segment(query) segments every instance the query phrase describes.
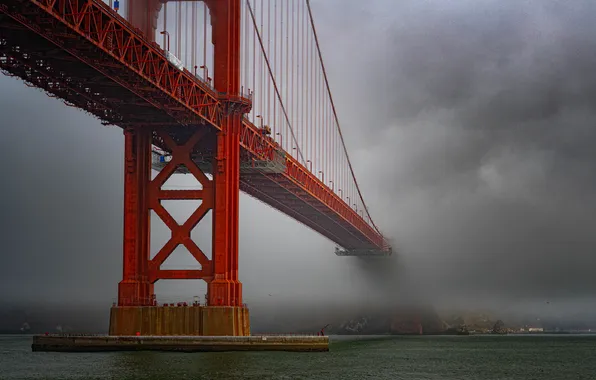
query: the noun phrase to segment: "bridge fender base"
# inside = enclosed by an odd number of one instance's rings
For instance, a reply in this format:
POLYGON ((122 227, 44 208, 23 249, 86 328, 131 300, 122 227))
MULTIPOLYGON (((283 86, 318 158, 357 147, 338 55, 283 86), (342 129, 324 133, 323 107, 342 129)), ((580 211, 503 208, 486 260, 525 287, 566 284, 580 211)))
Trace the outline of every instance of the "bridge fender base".
POLYGON ((250 336, 250 326, 248 308, 238 307, 214 306, 203 308, 202 317, 202 331, 204 336, 250 336))
POLYGON ((115 306, 111 308, 110 317, 109 335, 118 336, 133 336, 137 335, 146 336, 250 336, 250 328, 249 313, 247 307, 203 306, 194 306, 115 306))

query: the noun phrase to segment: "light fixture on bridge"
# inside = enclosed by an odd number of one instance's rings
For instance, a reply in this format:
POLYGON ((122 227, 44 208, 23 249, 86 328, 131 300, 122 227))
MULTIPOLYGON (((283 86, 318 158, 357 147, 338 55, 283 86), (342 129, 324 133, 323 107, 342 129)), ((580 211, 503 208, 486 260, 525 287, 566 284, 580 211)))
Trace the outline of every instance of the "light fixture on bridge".
POLYGON ((208 69, 206 65, 200 65, 202 66, 198 67, 204 70, 204 77, 207 81, 211 81, 210 80, 208 73, 208 69))
POLYGON ((159 33, 162 35, 164 35, 164 45, 165 50, 169 51, 170 49, 170 35, 168 31, 166 30, 164 30, 159 33))

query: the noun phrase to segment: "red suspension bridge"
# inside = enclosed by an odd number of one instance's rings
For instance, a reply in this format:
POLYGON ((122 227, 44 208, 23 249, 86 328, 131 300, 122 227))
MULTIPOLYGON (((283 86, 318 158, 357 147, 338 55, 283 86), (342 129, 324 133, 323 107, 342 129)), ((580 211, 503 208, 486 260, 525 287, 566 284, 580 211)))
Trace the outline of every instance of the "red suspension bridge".
POLYGON ((21 78, 25 83, 99 118, 103 124, 121 127, 125 134, 124 269, 118 292, 118 306, 112 309, 111 333, 123 334, 128 327, 147 330, 135 315, 156 305, 153 287, 158 279, 204 279, 208 284, 208 305, 213 308, 201 332, 217 335, 244 335, 248 333, 248 314, 242 302, 242 289, 238 277, 238 221, 240 189, 336 242, 338 255, 391 255, 391 247, 373 222, 356 181, 336 113, 308 0, 206 0, 202 1, 140 0, 2 0, 0 7, 0 69, 4 74, 21 78), (190 232, 212 210, 213 253, 209 259, 191 239, 190 232), (151 209, 172 231, 171 239, 151 258, 149 245, 151 209), (202 267, 195 270, 167 270, 160 267, 177 246, 184 245, 202 267), (183 224, 178 224, 162 205, 163 200, 201 200, 201 204, 183 224), (166 190, 161 187, 175 173, 191 174, 202 186, 191 190, 166 190), (216 307, 234 310, 229 322, 227 314, 216 307), (124 319, 138 320, 125 328, 124 319), (153 179, 151 167, 159 172, 153 179))

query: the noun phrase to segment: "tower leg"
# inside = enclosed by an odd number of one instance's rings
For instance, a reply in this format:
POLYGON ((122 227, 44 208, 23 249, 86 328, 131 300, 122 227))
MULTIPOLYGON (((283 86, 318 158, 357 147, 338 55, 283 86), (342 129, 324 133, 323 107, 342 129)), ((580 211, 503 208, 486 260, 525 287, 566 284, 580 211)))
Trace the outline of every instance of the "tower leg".
POLYGON ((208 287, 209 305, 241 306, 242 302, 241 285, 238 279, 238 259, 239 201, 239 135, 234 130, 233 124, 232 128, 228 128, 228 133, 220 132, 217 137, 217 155, 214 167, 215 195, 213 226, 213 256, 214 276, 208 287))
POLYGON ((150 219, 147 204, 147 187, 150 177, 150 157, 151 131, 140 128, 132 128, 124 130, 125 140, 124 199, 124 231, 123 254, 123 278, 118 287, 118 306, 143 306, 152 304, 153 285, 149 282, 148 271, 149 249, 149 238, 150 219))
POLYGON ((212 37, 214 45, 214 86, 220 94, 226 94, 227 98, 222 98, 222 103, 226 110, 222 125, 222 129, 218 134, 216 160, 214 164, 215 196, 213 235, 214 280, 209 284, 208 291, 210 304, 232 306, 242 305, 242 288, 238 278, 238 242, 240 174, 240 144, 239 135, 242 119, 242 110, 233 106, 233 99, 238 98, 240 87, 240 14, 241 4, 240 0, 219 1, 215 0, 206 0, 212 19, 212 37))

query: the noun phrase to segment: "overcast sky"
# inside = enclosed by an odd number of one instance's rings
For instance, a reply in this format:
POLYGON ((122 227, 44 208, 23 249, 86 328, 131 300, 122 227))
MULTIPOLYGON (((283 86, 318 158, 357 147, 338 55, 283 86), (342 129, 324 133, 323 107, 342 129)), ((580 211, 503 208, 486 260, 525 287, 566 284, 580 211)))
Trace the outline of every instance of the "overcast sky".
MULTIPOLYGON (((398 302, 417 296, 443 303, 457 302, 502 308, 544 304, 547 299, 579 309, 591 308, 596 294, 596 235, 596 154, 593 145, 596 140, 596 31, 592 19, 596 5, 588 1, 388 1, 312 0, 315 19, 335 101, 359 182, 377 225, 396 242, 397 256, 386 271, 334 255, 332 243, 249 196, 241 197, 240 274, 246 301, 258 305, 287 301, 324 301, 328 305, 365 299, 398 302)), ((123 163, 123 137, 120 128, 101 126, 98 121, 4 75, 0 79, 0 158, 4 164, 0 189, 1 231, 0 300, 16 299, 112 302, 121 276, 123 163)), ((201 282, 158 283, 158 298, 165 300, 203 295, 205 287, 201 282)), ((167 230, 154 221, 153 253, 167 238, 167 230)), ((201 226, 193 235, 202 249, 210 251, 208 228, 201 226)), ((173 211, 179 217, 192 211, 180 206, 173 211)), ((187 186, 189 178, 176 178, 174 185, 187 186)), ((188 267, 192 262, 181 257, 173 262, 188 267)))

